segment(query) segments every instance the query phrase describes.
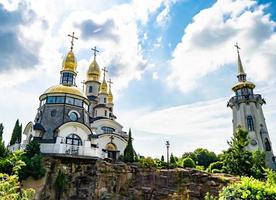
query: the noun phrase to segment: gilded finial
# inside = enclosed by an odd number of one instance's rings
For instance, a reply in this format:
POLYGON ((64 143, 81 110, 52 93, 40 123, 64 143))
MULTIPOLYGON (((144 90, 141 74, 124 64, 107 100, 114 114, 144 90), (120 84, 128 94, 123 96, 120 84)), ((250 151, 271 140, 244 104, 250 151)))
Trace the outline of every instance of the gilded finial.
POLYGON ((71 36, 69 33, 68 36, 72 38, 71 41, 71 47, 70 48, 72 52, 74 44, 74 39, 78 40, 77 39, 79 38, 75 37, 75 33, 73 31, 71 36))

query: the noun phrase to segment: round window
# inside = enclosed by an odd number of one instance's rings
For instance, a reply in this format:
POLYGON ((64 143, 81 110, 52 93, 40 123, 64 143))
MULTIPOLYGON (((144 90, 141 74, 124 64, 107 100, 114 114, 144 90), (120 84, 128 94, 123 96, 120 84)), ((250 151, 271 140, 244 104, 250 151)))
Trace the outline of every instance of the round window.
POLYGON ((78 117, 77 113, 73 112, 72 111, 69 115, 69 118, 73 121, 77 121, 78 117))
POLYGON ((254 139, 252 139, 250 143, 251 143, 252 147, 253 146, 257 145, 257 141, 254 139))

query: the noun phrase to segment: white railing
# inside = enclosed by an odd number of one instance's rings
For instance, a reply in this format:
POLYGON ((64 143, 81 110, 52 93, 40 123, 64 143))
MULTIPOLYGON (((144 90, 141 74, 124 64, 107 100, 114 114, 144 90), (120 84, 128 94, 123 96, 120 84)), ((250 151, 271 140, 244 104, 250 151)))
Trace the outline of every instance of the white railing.
POLYGON ((74 145, 64 144, 63 143, 59 144, 42 144, 44 143, 40 144, 40 148, 42 153, 47 153, 66 154, 73 155, 92 156, 98 156, 96 148, 92 147, 87 147, 74 145))
POLYGON ((26 146, 26 144, 19 144, 18 143, 8 146, 7 147, 9 150, 13 152, 17 150, 25 150, 26 146))

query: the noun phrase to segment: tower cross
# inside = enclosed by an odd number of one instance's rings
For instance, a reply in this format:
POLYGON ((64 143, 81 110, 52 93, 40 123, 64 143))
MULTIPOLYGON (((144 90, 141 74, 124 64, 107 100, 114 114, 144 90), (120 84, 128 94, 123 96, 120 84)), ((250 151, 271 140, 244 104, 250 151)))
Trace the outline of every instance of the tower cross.
POLYGON ((95 47, 90 49, 93 51, 94 51, 94 58, 96 58, 96 54, 99 53, 99 49, 98 51, 95 45, 95 47))
POLYGON ((114 137, 115 136, 110 136, 111 143, 113 143, 114 137))
POLYGON ((68 36, 72 38, 71 41, 71 45, 70 49, 73 50, 74 43, 74 39, 78 40, 77 39, 79 38, 75 37, 75 33, 73 31, 71 36, 69 33, 68 36))
POLYGON ((237 48, 237 52, 239 55, 239 50, 241 49, 238 44, 237 42, 234 46, 237 48))
POLYGON ((111 84, 113 84, 113 83, 110 78, 108 82, 109 83, 109 87, 111 90, 111 84))
POLYGON ((103 73, 104 71, 104 81, 105 79, 105 73, 109 72, 108 71, 105 66, 104 68, 102 68, 103 73))
POLYGON ((80 83, 82 83, 82 89, 84 93, 85 80, 84 80, 80 83))

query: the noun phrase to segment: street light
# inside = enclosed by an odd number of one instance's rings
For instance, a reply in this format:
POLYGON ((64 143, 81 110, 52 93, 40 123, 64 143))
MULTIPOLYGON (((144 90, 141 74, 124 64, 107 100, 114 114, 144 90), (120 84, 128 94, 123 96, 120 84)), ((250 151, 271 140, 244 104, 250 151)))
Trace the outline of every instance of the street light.
POLYGON ((169 170, 169 163, 170 165, 169 160, 169 149, 170 145, 169 141, 166 141, 167 153, 167 162, 168 166, 167 166, 169 170))

